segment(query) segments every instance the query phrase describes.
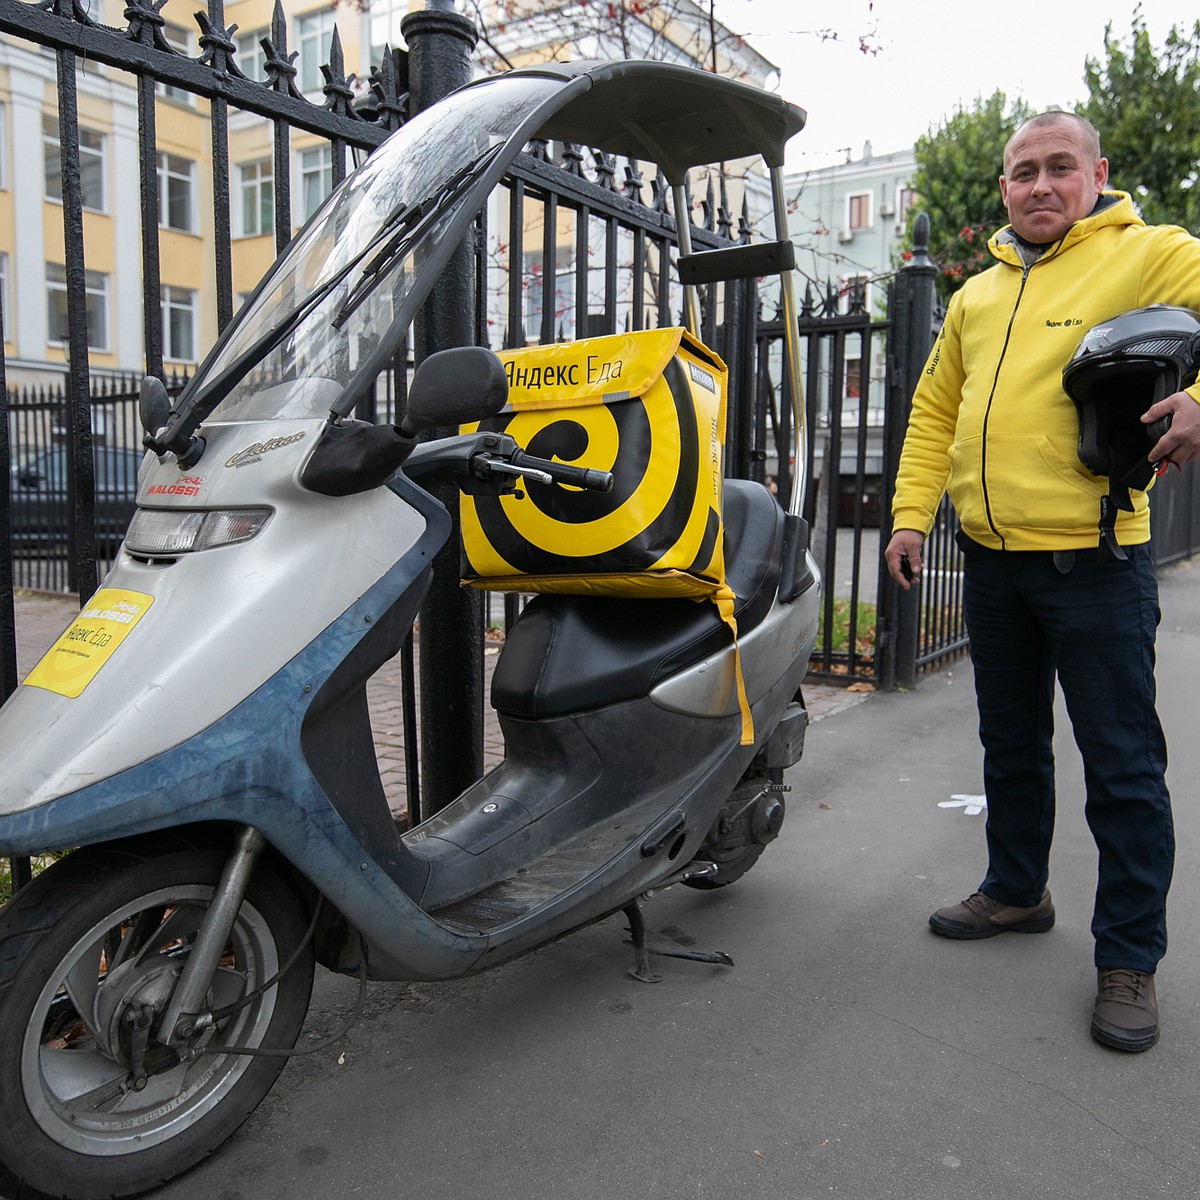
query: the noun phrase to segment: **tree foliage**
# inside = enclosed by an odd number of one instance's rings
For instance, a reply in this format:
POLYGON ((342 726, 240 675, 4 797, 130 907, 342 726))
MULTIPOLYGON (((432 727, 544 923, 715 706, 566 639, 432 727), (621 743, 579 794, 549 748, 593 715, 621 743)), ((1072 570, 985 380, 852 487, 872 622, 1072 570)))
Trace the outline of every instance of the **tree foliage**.
MULTIPOLYGON (((986 99, 977 98, 969 109, 960 107, 938 127, 933 127, 916 141, 913 186, 919 197, 916 208, 930 217, 930 255, 940 269, 938 289, 943 302, 967 279, 992 264, 985 246, 989 235, 1008 221, 998 187, 1004 145, 1019 123, 1031 114, 1026 104, 1018 99, 1010 105, 1004 92, 998 90, 986 99)), ((914 222, 909 219, 903 258, 911 253, 911 234, 914 222)))
POLYGON ((1176 223, 1200 234, 1200 20, 1189 31, 1172 26, 1160 54, 1154 49, 1140 8, 1134 10, 1128 42, 1116 39, 1110 22, 1106 28, 1103 60, 1088 58, 1083 76, 1090 96, 1076 111, 1090 119, 1100 133, 1102 149, 1109 160, 1111 185, 1131 193, 1148 223, 1176 223))

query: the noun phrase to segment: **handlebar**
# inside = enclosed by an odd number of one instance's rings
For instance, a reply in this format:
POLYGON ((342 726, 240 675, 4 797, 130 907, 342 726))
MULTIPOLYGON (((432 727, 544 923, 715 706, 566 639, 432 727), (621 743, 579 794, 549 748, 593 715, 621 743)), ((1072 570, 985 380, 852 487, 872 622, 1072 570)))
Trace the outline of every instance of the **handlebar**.
POLYGON ((477 432, 420 443, 404 461, 404 473, 417 483, 442 477, 452 478, 463 491, 471 494, 510 490, 517 479, 524 477, 526 482, 557 483, 592 491, 609 492, 613 486, 612 473, 544 459, 525 453, 510 436, 489 432, 477 432))
POLYGON ((613 473, 578 467, 551 460, 547 460, 519 451, 512 458, 514 473, 536 478, 541 482, 565 484, 583 489, 608 493, 612 490, 614 480, 613 473))

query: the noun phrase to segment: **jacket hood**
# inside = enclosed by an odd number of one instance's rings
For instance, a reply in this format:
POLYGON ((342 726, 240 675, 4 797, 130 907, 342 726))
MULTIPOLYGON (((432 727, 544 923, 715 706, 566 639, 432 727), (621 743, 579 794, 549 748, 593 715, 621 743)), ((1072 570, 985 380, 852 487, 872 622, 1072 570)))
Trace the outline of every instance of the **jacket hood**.
POLYGON ((988 249, 998 261, 1021 269, 1044 256, 1059 254, 1102 228, 1112 226, 1145 225, 1136 211, 1130 194, 1119 191, 1104 191, 1098 197, 1096 205, 1090 214, 1071 225, 1063 236, 1056 242, 1044 247, 1033 247, 1021 240, 1011 225, 1004 226, 989 239, 988 249))

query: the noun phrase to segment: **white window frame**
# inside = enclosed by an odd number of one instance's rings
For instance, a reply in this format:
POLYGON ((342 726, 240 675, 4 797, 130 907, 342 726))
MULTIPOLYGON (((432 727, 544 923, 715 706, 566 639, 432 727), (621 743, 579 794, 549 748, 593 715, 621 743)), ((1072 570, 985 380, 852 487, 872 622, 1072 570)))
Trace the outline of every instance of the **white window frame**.
MULTIPOLYGON (((109 277, 104 273, 89 270, 85 271, 85 291, 87 310, 88 347, 91 352, 107 353, 110 348, 108 321, 109 277), (102 338, 102 343, 93 343, 94 326, 97 322, 100 326, 99 333, 102 338), (92 321, 93 315, 98 313, 99 322, 92 321), (99 308, 93 306, 98 300, 99 308)), ((56 313, 52 296, 62 294, 64 318, 65 313, 67 286, 65 265, 47 262, 46 268, 47 316, 47 345, 65 347, 67 342, 54 336, 54 328, 56 313)))
POLYGON ((172 285, 163 285, 161 293, 161 307, 164 359, 176 362, 196 362, 197 330, 197 291, 172 285), (184 336, 188 344, 184 346, 176 343, 176 327, 172 319, 175 314, 187 319, 184 336))
POLYGON ((197 233, 196 208, 196 162, 164 150, 157 153, 157 167, 159 202, 159 228, 186 233, 197 233), (171 224, 172 208, 171 199, 172 183, 182 183, 186 188, 187 211, 184 225, 171 224))
POLYGON ((332 35, 336 25, 335 15, 331 8, 322 8, 295 17, 295 33, 294 44, 298 52, 296 84, 301 93, 308 95, 322 91, 325 82, 319 67, 327 62, 332 35))
POLYGON ((238 164, 239 180, 238 237, 250 237, 269 235, 274 232, 274 160, 268 156, 238 164), (263 192, 269 186, 270 190, 269 203, 265 203, 263 192))
POLYGON ((845 221, 844 228, 852 232, 860 230, 868 230, 874 228, 874 192, 866 191, 847 194, 845 205, 845 221), (856 207, 855 201, 862 201, 865 208, 865 221, 855 224, 852 219, 853 213, 856 207))
POLYGON ((856 282, 861 282, 863 287, 864 312, 871 313, 873 282, 871 276, 865 272, 856 272, 852 275, 839 276, 838 303, 838 309, 841 314, 848 314, 851 310, 851 301, 852 289, 856 282))
POLYGON ((332 148, 329 142, 322 142, 315 146, 297 151, 297 173, 301 206, 301 224, 309 219, 332 190, 332 148), (319 181, 319 195, 310 199, 310 185, 315 181, 319 181))
POLYGON ((8 183, 7 158, 8 130, 8 117, 7 108, 4 103, 0 103, 0 190, 7 190, 8 183))
POLYGON ((266 83, 268 79, 265 67, 266 57, 260 43, 263 38, 269 38, 271 32, 266 27, 247 32, 235 34, 236 62, 244 77, 255 82, 266 83))
MULTIPOLYGON (((84 210, 106 213, 106 178, 105 163, 106 135, 99 131, 79 126, 79 141, 81 200, 84 210), (89 166, 98 172, 99 204, 88 203, 88 192, 85 184, 89 166), (89 144, 89 139, 95 139, 94 144, 89 144)), ((62 204, 62 186, 60 161, 61 145, 57 114, 44 114, 43 121, 44 190, 45 199, 62 204), (57 193, 50 188, 51 180, 57 181, 57 193), (53 172, 46 169, 52 161, 55 167, 53 172)))
POLYGON ((371 0, 370 7, 366 14, 367 32, 366 47, 369 61, 365 68, 382 66, 382 52, 385 44, 393 50, 403 48, 405 44, 399 24, 410 8, 409 0, 371 0))
MULTIPOLYGON (((195 38, 191 29, 165 21, 162 27, 164 38, 173 49, 190 58, 194 55, 195 38)), ((158 82, 155 86, 156 95, 186 106, 195 107, 195 95, 188 90, 168 83, 158 82)))

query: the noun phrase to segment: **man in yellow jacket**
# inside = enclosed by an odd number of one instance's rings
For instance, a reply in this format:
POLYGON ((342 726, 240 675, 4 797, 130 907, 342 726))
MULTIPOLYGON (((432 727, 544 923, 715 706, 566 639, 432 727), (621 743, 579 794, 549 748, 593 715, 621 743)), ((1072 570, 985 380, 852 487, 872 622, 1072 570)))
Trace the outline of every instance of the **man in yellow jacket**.
MULTIPOLYGON (((1059 679, 1085 767, 1088 821, 1099 850, 1099 875, 1093 923, 1098 986, 1091 1031, 1098 1042, 1123 1050, 1144 1051, 1158 1040, 1159 1022, 1153 975, 1166 947, 1165 904, 1173 867, 1174 835, 1165 774, 1166 748, 1155 708, 1153 665, 1158 610, 1146 495, 1135 491, 1133 511, 1120 513, 1114 533, 1127 558, 1097 556, 1097 513, 1109 481, 1090 474, 1077 455, 1077 412, 1062 388, 1061 371, 1087 329, 1128 310, 1157 303, 1200 308, 1200 242, 1180 228, 1144 225, 1125 193, 1107 191, 1108 167, 1092 124, 1072 114, 1051 111, 1025 121, 1006 145, 1000 189, 1011 222, 988 242, 997 263, 956 292, 914 398, 895 490, 892 537, 884 554, 889 572, 906 590, 921 573, 923 542, 945 491, 958 513, 965 564, 964 605, 974 671, 988 808, 986 874, 976 894, 929 917, 936 934, 972 940, 1004 932, 1045 932, 1055 921, 1047 880, 1054 815, 1052 735, 1054 680, 1059 679)), ((1148 424, 1170 412, 1173 422, 1148 456, 1183 463, 1200 457, 1200 384, 1156 402, 1142 418, 1148 424)))

